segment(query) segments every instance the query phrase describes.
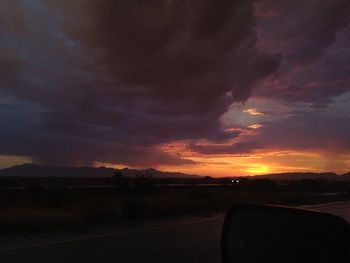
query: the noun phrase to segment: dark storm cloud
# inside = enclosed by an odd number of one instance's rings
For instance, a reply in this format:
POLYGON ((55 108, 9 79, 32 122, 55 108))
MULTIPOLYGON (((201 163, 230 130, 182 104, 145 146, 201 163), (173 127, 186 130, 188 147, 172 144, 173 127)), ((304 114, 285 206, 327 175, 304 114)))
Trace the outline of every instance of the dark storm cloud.
POLYGON ((159 98, 166 103, 178 100, 182 107, 175 107, 179 115, 193 114, 197 110, 200 114, 215 109, 221 104, 228 105, 229 101, 224 99, 226 93, 232 90, 235 100, 246 100, 250 94, 250 90, 256 81, 274 72, 279 63, 277 58, 258 53, 254 46, 256 39, 254 27, 255 23, 252 4, 248 1, 120 1, 87 1, 86 15, 82 18, 85 23, 76 24, 68 18, 66 29, 74 38, 80 40, 83 45, 87 46, 101 70, 106 70, 108 75, 123 87, 112 87, 115 91, 115 96, 122 96, 154 100, 159 98))
POLYGON ((286 150, 309 151, 319 152, 327 154, 338 153, 347 154, 350 150, 349 136, 350 126, 350 118, 347 116, 333 116, 321 115, 317 112, 313 112, 294 115, 285 120, 267 124, 261 130, 261 134, 256 138, 263 143, 268 143, 271 148, 286 150))
MULTIPOLYGON (((4 125, 0 129, 2 135, 1 147, 2 153, 32 156, 37 162, 69 164, 90 164, 94 161, 123 163, 131 165, 186 164, 193 162, 161 152, 156 145, 174 140, 203 138, 218 141, 233 137, 221 130, 219 118, 233 101, 244 101, 250 96, 251 90, 258 81, 275 72, 279 65, 279 56, 260 53, 255 46, 256 39, 254 9, 250 1, 74 1, 17 1, 11 13, 23 14, 22 18, 7 17, 3 29, 7 40, 0 45, 6 48, 6 54, 15 56, 20 66, 19 72, 0 87, 5 93, 14 95, 17 99, 29 101, 38 107, 35 111, 21 106, 15 101, 13 107, 19 107, 16 114, 3 117, 8 128, 13 119, 34 111, 25 123, 20 122, 16 124, 23 134, 11 134, 4 125)), ((10 71, 10 63, 3 64, 6 73, 10 71)))
POLYGON ((3 134, 7 137, 7 141, 1 140, 0 145, 3 154, 9 154, 22 155, 24 151, 27 155, 32 156, 35 162, 42 163, 49 165, 74 165, 91 166, 96 161, 108 163, 121 163, 125 165, 146 167, 160 164, 175 165, 193 164, 194 162, 190 160, 186 160, 174 155, 169 155, 153 147, 139 147, 131 145, 124 145, 120 143, 113 143, 97 138, 95 139, 76 136, 52 136, 39 131, 34 135, 3 134))
POLYGON ((7 82, 14 78, 17 74, 20 67, 19 63, 13 58, 4 53, 5 52, 0 49, 0 84, 4 85, 7 82))
POLYGON ((350 2, 346 0, 317 0, 303 1, 301 0, 293 1, 267 0, 257 1, 258 16, 262 26, 262 30, 265 30, 264 35, 269 41, 273 40, 270 45, 277 47, 286 49, 284 53, 287 58, 287 62, 297 65, 304 65, 312 62, 321 56, 328 47, 336 40, 337 34, 343 30, 348 26, 350 19, 350 2))
MULTIPOLYGON (((178 140, 194 140, 191 150, 207 154, 233 154, 248 153, 263 147, 260 143, 242 142, 222 147, 226 140, 240 135, 226 133, 221 129, 220 117, 232 102, 245 102, 253 94, 258 97, 276 98, 298 108, 300 101, 325 109, 338 97, 349 91, 350 83, 349 13, 350 2, 345 0, 278 1, 272 0, 249 1, 245 0, 163 0, 135 1, 105 0, 97 1, 89 0, 11 1, 7 0, 0 3, 0 94, 7 99, 0 98, 0 122, 0 154, 30 155, 38 162, 54 164, 73 164, 90 165, 95 161, 147 166, 162 164, 188 164, 192 162, 160 151, 160 144, 178 140), (197 145, 196 138, 212 141, 212 145, 197 145)), ((329 144, 343 142, 345 132, 350 130, 341 120, 349 121, 342 114, 320 118, 316 110, 311 112, 266 124, 261 130, 261 139, 264 146, 296 147, 296 140, 301 139, 305 148, 319 145, 330 135, 333 139, 329 144), (321 126, 331 122, 331 128, 322 130, 321 126), (287 135, 294 139, 285 140, 287 135)))
POLYGON ((257 94, 270 97, 277 97, 290 102, 309 102, 319 107, 323 107, 331 102, 333 98, 349 91, 350 71, 348 64, 350 57, 349 43, 350 39, 349 29, 350 15, 350 1, 344 0, 279 1, 270 0, 257 1, 257 14, 259 37, 259 45, 266 50, 278 50, 283 53, 282 66, 278 76, 257 94))
POLYGON ((199 144, 192 144, 188 145, 188 149, 203 154, 232 154, 234 155, 247 154, 260 149, 264 148, 265 147, 261 144, 257 142, 239 142, 229 145, 220 145, 216 144, 216 145, 211 144, 207 145, 199 144))

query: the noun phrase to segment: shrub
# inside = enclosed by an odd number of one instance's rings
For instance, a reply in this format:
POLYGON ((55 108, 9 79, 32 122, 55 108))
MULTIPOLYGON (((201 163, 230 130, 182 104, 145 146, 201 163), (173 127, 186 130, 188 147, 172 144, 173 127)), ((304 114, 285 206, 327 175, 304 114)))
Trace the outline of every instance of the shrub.
POLYGON ((188 198, 191 199, 197 200, 198 199, 207 199, 213 197, 209 192, 204 189, 203 189, 200 187, 196 187, 188 194, 188 198))
POLYGON ((124 175, 120 172, 115 172, 113 177, 112 179, 113 183, 116 187, 116 189, 122 192, 126 192, 130 190, 130 178, 128 177, 122 176, 124 175))
POLYGON ((65 211, 53 209, 44 209, 22 208, 11 208, 1 212, 0 223, 0 234, 10 234, 17 233, 22 235, 26 232, 36 232, 44 231, 66 227, 70 227, 78 223, 78 218, 75 214, 70 211, 65 211))
POLYGON ((0 187, 6 188, 9 187, 7 188, 14 187, 19 187, 21 186, 21 182, 16 178, 8 177, 4 177, 0 178, 0 187))
POLYGON ((118 210, 114 205, 106 203, 104 203, 96 201, 89 202, 84 204, 83 203, 80 209, 80 214, 81 220, 83 223, 92 224, 99 224, 103 223, 110 222, 118 218, 120 214, 118 210))
POLYGON ((58 209, 56 208, 61 208, 69 206, 73 201, 73 199, 71 195, 67 190, 58 188, 56 189, 51 189, 45 192, 42 197, 42 202, 45 207, 58 209))
POLYGON ((153 191, 153 180, 152 176, 146 176, 142 175, 137 177, 134 179, 134 188, 136 192, 141 193, 149 193, 153 191))
POLYGON ((144 217, 145 216, 145 212, 147 205, 146 201, 143 199, 139 197, 137 197, 133 196, 135 197, 130 197, 126 199, 122 202, 122 212, 124 217, 129 220, 139 219, 144 217))
POLYGON ((26 191, 32 194, 39 194, 43 192, 44 191, 44 187, 41 183, 34 179, 27 179, 25 182, 24 186, 26 191))

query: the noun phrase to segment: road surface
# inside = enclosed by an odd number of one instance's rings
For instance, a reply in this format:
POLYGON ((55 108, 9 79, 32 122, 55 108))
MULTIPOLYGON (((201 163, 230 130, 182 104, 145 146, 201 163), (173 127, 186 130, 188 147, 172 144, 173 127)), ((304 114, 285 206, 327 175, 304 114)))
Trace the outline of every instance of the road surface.
MULTIPOLYGON (((149 262, 156 263, 160 262, 203 263, 220 262, 220 242, 221 230, 224 214, 219 214, 211 216, 200 216, 175 219, 142 225, 136 224, 123 228, 78 235, 64 238, 45 238, 41 240, 19 240, 0 243, 0 263, 6 263, 78 263, 82 262, 91 263, 119 262, 123 263, 134 262, 149 262)), ((303 206, 307 208, 332 213, 341 216, 350 222, 350 201, 345 201, 312 206, 303 206)))

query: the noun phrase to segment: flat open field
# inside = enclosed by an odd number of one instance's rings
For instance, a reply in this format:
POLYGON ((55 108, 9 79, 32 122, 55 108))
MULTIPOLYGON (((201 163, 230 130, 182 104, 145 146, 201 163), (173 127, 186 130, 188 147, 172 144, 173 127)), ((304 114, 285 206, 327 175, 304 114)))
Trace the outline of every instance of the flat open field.
POLYGON ((162 218, 224 211, 231 205, 237 203, 264 203, 288 205, 308 205, 333 201, 350 200, 349 192, 342 192, 296 191, 289 189, 270 188, 266 189, 237 189, 229 185, 213 185, 207 186, 183 185, 159 186, 148 189, 121 191, 114 187, 60 188, 39 189, 34 188, 26 189, 0 189, 0 235, 5 236, 26 233, 36 233, 61 230, 63 229, 78 232, 93 225, 113 225, 131 221, 149 221, 155 218, 162 218))

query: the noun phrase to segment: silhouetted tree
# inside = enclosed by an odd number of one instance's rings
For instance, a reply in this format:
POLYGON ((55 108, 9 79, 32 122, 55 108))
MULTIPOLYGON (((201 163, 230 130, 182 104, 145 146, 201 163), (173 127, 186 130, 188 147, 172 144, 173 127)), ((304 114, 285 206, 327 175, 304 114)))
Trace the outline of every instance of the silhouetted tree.
POLYGON ((134 188, 137 192, 142 193, 149 193, 153 191, 154 181, 152 175, 148 173, 142 173, 140 171, 134 179, 134 188))
POLYGON ((119 191, 120 191, 124 192, 129 190, 130 188, 130 181, 129 177, 123 176, 122 172, 118 171, 119 172, 115 172, 113 176, 113 183, 119 191))
POLYGON ((39 181, 32 178, 27 178, 25 181, 24 186, 26 191, 32 194, 39 194, 43 192, 44 191, 44 187, 39 181))

